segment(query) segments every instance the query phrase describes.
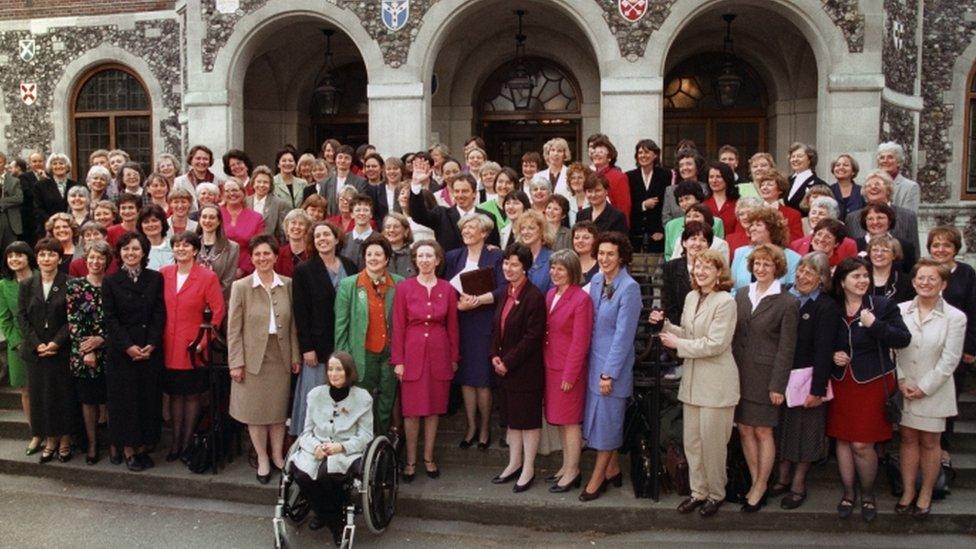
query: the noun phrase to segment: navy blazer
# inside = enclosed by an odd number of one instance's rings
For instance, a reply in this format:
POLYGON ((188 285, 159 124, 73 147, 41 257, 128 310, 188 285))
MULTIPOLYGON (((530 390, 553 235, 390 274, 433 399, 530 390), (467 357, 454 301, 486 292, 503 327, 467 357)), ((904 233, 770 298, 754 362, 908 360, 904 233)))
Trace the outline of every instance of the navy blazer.
POLYGON ((817 396, 826 396, 827 381, 834 367, 833 356, 837 331, 821 328, 825 325, 829 326, 841 314, 837 302, 822 289, 816 299, 811 299, 799 307, 799 319, 797 329, 796 347, 792 369, 814 367, 810 393, 817 396))
MULTIPOLYGON (((839 316, 837 336, 835 342, 835 351, 845 351, 851 358, 851 369, 855 381, 859 383, 867 383, 895 370, 891 349, 907 347, 911 342, 911 334, 904 322, 900 309, 893 301, 880 297, 865 295, 853 322, 849 325, 843 316, 839 316), (858 317, 863 309, 871 310, 876 317, 875 322, 867 328, 862 325, 858 317)), ((846 368, 834 366, 832 376, 837 380, 843 379, 846 368)), ((846 312, 840 307, 840 315, 846 312)))
POLYGON ((319 363, 324 363, 332 353, 334 349, 335 321, 335 304, 336 292, 333 286, 327 269, 320 257, 316 254, 296 267, 293 274, 293 310, 300 352, 315 351, 319 363))

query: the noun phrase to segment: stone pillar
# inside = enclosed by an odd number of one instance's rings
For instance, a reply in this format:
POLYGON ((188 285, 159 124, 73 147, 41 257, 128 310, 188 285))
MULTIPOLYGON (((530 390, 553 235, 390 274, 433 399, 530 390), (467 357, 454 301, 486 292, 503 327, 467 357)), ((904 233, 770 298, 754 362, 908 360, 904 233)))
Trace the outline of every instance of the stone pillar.
MULTIPOLYGON (((205 145, 213 150, 217 158, 230 148, 243 146, 243 135, 241 130, 236 136, 232 122, 231 103, 227 90, 209 92, 199 91, 185 93, 184 102, 187 130, 187 141, 185 145, 187 149, 191 148, 195 145, 205 145)), ((214 171, 220 171, 220 162, 214 162, 214 171)))
MULTIPOLYGON (((634 77, 605 77, 601 79, 600 132, 607 134, 618 150, 618 166, 624 170, 634 168, 634 161, 631 152, 638 140, 649 137, 662 144, 662 124, 663 118, 662 101, 663 79, 659 77, 634 77)), ((583 140, 588 136, 582 135, 583 140)))
POLYGON ((391 83, 369 84, 367 88, 367 96, 369 103, 369 141, 384 155, 401 155, 407 152, 424 150, 427 146, 429 128, 428 123, 429 103, 425 99, 423 82, 406 82, 404 83, 391 83))
POLYGON ((860 165, 863 174, 876 165, 876 157, 878 129, 880 125, 881 93, 884 86, 883 76, 879 74, 834 74, 827 76, 827 89, 820 106, 821 112, 818 118, 818 127, 822 129, 829 127, 829 131, 818 131, 818 150, 819 154, 818 171, 822 178, 829 179, 831 175, 829 169, 830 163, 838 154, 845 153, 852 155, 860 165))

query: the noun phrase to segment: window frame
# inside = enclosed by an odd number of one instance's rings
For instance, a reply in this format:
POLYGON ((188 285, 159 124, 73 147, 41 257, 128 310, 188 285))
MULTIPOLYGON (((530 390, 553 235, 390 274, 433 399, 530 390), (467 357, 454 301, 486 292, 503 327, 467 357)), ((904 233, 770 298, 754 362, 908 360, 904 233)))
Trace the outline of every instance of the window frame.
POLYGON ((108 118, 109 142, 108 150, 117 149, 116 119, 120 117, 147 117, 149 121, 149 157, 150 165, 154 164, 155 157, 154 120, 152 105, 153 99, 145 82, 138 73, 129 67, 119 63, 104 63, 90 68, 79 77, 70 96, 69 109, 70 124, 69 139, 69 149, 74 160, 72 164, 72 177, 77 181, 81 181, 84 175, 80 175, 78 171, 81 164, 81 159, 77 158, 77 120, 87 118, 108 118), (89 81, 98 74, 110 70, 116 70, 124 72, 133 78, 142 88, 149 103, 149 108, 145 110, 77 112, 77 105, 78 99, 82 90, 89 81))
POLYGON ((969 178, 971 166, 970 160, 971 142, 974 136, 974 133, 971 127, 973 120, 973 111, 976 104, 976 92, 973 88, 976 84, 976 63, 974 63, 967 76, 964 101, 965 101, 964 109, 963 142, 962 167, 960 183, 960 199, 969 201, 976 200, 976 191, 969 192, 969 178))

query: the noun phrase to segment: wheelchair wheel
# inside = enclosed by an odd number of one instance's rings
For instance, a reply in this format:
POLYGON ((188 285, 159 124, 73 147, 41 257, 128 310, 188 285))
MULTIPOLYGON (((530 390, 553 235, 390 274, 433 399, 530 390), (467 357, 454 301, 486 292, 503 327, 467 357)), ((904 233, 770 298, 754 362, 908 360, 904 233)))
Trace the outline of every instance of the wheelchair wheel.
POLYGON ((396 451, 389 439, 384 436, 378 436, 371 444, 365 456, 362 481, 363 489, 363 513, 366 524, 370 531, 377 534, 382 533, 392 520, 395 513, 395 508, 398 489, 398 472, 396 451))

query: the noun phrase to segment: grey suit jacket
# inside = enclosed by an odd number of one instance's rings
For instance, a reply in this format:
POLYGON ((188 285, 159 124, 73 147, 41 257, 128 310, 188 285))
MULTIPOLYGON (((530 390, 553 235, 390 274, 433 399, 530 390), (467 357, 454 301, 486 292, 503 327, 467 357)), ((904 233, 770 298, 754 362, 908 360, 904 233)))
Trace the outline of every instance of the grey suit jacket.
POLYGON ((920 188, 918 183, 906 177, 900 173, 894 180, 894 192, 891 203, 895 206, 907 209, 915 213, 918 212, 920 201, 920 188))
MULTIPOLYGON (((290 210, 290 205, 284 200, 270 194, 266 199, 263 210, 260 212, 264 220, 265 226, 265 233, 276 237, 279 241, 283 241, 284 235, 284 229, 282 225, 285 217, 290 210)), ((254 196, 248 196, 245 201, 247 207, 253 209, 254 201, 254 196)))
MULTIPOLYGON (((333 174, 315 185, 315 192, 326 198, 328 202, 328 215, 333 216, 339 213, 336 197, 337 191, 337 175, 333 174)), ((351 185, 356 188, 358 192, 365 193, 368 186, 367 181, 363 178, 350 172, 347 177, 343 185, 351 185)))
POLYGON ((736 293, 735 298, 737 310, 737 319, 732 348, 736 364, 739 372, 741 399, 761 404, 770 404, 769 392, 784 394, 793 364, 799 320, 799 301, 783 288, 780 293, 763 298, 753 312, 747 286, 736 293))
POLYGON ((20 179, 6 172, 2 177, 2 186, 0 192, 0 224, 6 224, 15 235, 22 236, 23 230, 21 208, 24 201, 24 197, 21 186, 20 179))
MULTIPOLYGON (((895 212, 895 226, 890 230, 890 234, 895 237, 915 245, 916 258, 921 255, 920 239, 918 227, 918 222, 916 213, 908 209, 892 204, 893 209, 895 212)), ((849 233, 849 237, 856 240, 864 236, 866 232, 862 227, 860 222, 862 210, 861 209, 848 213, 844 221, 849 233)))

